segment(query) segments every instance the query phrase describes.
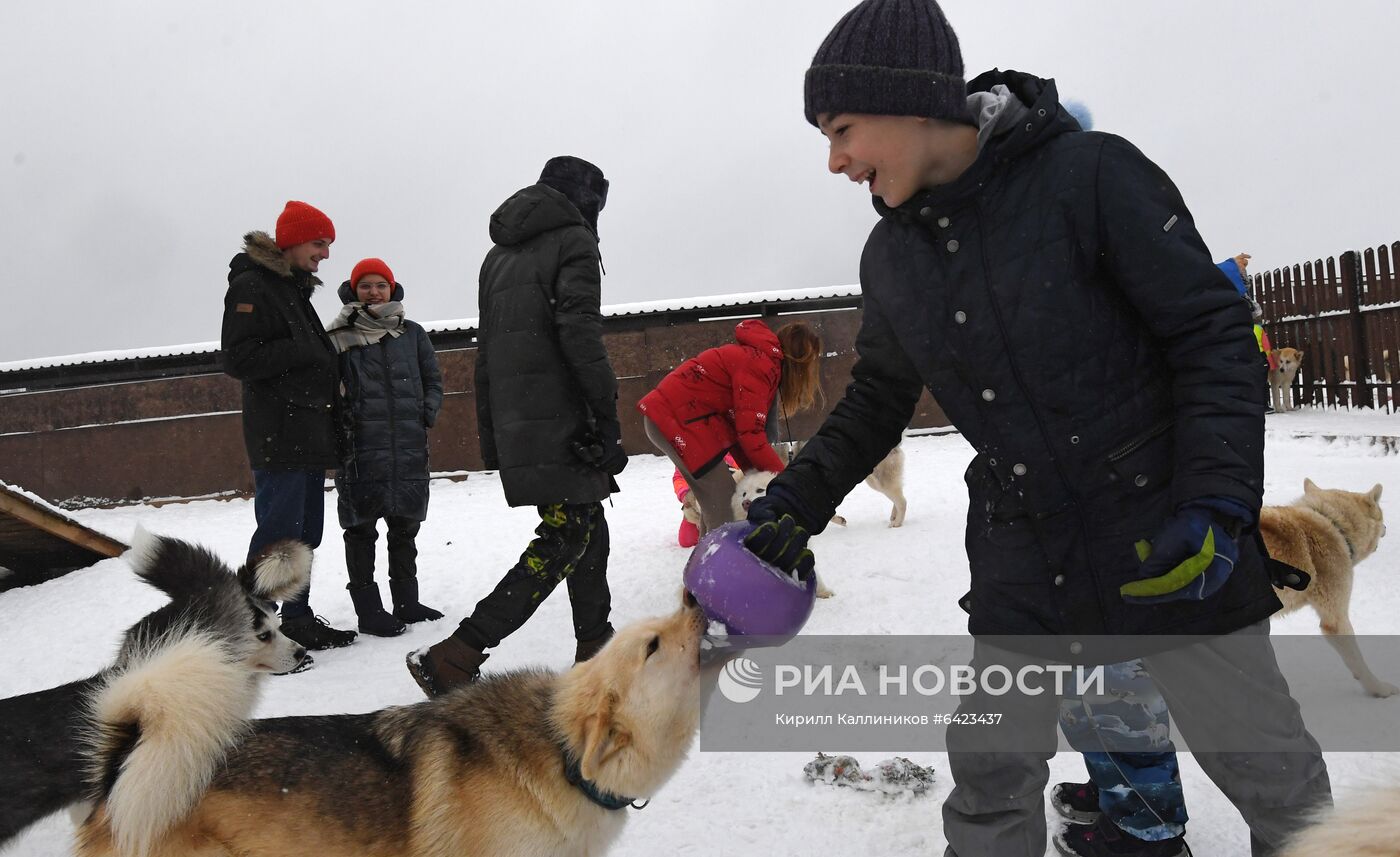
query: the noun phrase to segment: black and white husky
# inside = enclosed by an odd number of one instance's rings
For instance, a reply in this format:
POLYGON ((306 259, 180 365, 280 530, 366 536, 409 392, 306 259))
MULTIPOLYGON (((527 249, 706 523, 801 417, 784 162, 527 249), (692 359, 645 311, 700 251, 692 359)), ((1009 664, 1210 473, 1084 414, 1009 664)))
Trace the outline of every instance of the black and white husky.
MULTIPOLYGON (((236 573, 209 551, 186 542, 150 534, 138 526, 125 559, 139 577, 172 599, 127 630, 113 665, 94 676, 58 687, 0 700, 0 846, 43 817, 66 807, 80 807, 115 772, 91 771, 84 759, 113 755, 94 751, 121 746, 120 759, 135 760, 132 771, 151 770, 141 764, 142 757, 163 755, 162 777, 192 780, 195 787, 210 774, 203 763, 170 764, 163 747, 207 746, 225 741, 250 714, 257 698, 260 675, 290 671, 305 658, 305 649, 280 633, 275 602, 292 597, 308 584, 311 561, 311 549, 292 539, 272 544, 236 573), (187 680, 157 682, 171 718, 140 731, 124 714, 142 694, 148 709, 152 702, 142 684, 152 676, 186 675, 187 680), (223 732, 193 735, 184 723, 222 724, 223 732)), ((141 788, 139 781, 126 780, 131 788, 141 788)))

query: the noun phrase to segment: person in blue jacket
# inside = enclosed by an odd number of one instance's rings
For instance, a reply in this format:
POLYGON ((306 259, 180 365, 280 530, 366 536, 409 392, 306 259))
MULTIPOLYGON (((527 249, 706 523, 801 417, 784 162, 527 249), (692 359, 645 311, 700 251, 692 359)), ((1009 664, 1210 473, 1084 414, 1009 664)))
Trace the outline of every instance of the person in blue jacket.
POLYGON ((406 318, 402 302, 404 291, 387 264, 376 257, 359 261, 338 293, 344 305, 328 332, 339 354, 340 377, 344 392, 344 457, 336 480, 339 520, 343 529, 349 589, 362 633, 392 637, 405 631, 405 624, 442 618, 442 613, 419 602, 416 536, 427 513, 429 494, 428 432, 436 420, 443 401, 442 379, 431 340, 420 325, 406 318), (389 586, 393 612, 386 611, 374 575, 378 520, 386 521, 389 586))

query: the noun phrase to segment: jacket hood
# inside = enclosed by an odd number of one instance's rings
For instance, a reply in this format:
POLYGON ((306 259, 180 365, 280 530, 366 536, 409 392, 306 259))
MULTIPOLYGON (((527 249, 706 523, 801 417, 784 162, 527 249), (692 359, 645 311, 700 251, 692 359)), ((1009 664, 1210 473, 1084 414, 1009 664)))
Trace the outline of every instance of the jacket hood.
POLYGON ((735 339, 741 344, 756 348, 762 352, 770 355, 776 360, 783 358, 780 343, 776 335, 763 321, 756 319, 748 319, 739 323, 735 329, 735 339))
POLYGON ((593 231, 583 216, 564 194, 546 185, 537 183, 522 189, 505 201, 492 215, 490 221, 490 237, 495 244, 506 246, 519 244, 551 230, 578 225, 593 231))
POLYGON ((296 279, 300 285, 314 289, 322 284, 321 280, 312 274, 293 270, 272 236, 263 231, 252 231, 244 235, 244 249, 230 261, 229 281, 253 268, 262 268, 281 278, 296 279))
MULTIPOLYGON (((899 212, 910 216, 931 202, 961 197, 974 192, 986 182, 988 174, 996 165, 1007 162, 1035 149, 1061 134, 1082 130, 1080 124, 1060 103, 1054 81, 1015 71, 994 69, 978 76, 968 83, 968 108, 978 126, 978 156, 973 165, 951 183, 916 194, 899 208, 899 212)), ((873 197, 874 206, 882 217, 896 213, 878 197, 873 197)))
MULTIPOLYGON (((349 280, 345 280, 340 286, 337 293, 343 304, 349 304, 357 301, 354 291, 349 280)), ((389 299, 391 301, 403 302, 404 292, 402 285, 396 281, 389 299)))

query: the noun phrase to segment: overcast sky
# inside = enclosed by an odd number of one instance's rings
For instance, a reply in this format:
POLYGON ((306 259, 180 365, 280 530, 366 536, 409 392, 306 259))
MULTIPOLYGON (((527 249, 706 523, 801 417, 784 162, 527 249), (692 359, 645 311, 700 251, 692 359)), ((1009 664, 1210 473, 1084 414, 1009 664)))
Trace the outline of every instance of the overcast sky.
MULTIPOLYGON (((600 164, 613 184, 600 227, 605 265, 604 303, 854 283, 861 246, 875 217, 866 191, 826 172, 824 139, 803 120, 802 76, 822 38, 854 0, 557 0, 386 3, 357 0, 233 3, 196 0, 9 0, 0 11, 0 258, 11 320, 0 339, 0 360, 217 340, 228 262, 248 229, 271 230, 285 200, 302 198, 331 215, 338 235, 316 304, 324 320, 337 310, 334 289, 362 256, 382 256, 405 286, 408 316, 423 322, 475 315, 476 281, 491 212, 555 154, 576 154, 600 164)), ((993 65, 1054 77, 1063 96, 1087 103, 1097 128, 1128 137, 1174 177, 1216 257, 1247 249, 1260 269, 1400 239, 1400 123, 1393 56, 1400 6, 1392 0, 1319 2, 949 0, 943 6, 960 39, 969 78, 993 65)))

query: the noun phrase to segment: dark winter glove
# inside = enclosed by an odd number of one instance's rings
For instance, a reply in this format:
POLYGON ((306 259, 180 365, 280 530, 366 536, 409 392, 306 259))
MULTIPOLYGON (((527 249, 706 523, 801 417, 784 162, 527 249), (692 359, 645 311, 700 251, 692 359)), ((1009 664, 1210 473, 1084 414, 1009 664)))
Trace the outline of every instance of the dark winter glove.
POLYGON ((1212 497, 1183 504, 1150 541, 1139 541, 1136 545, 1140 566, 1139 579, 1120 586, 1120 594, 1129 603, 1152 604, 1181 600, 1203 600, 1218 591, 1228 579, 1238 559, 1237 536, 1252 516, 1244 506, 1232 500, 1212 497))
POLYGON ((426 428, 432 428, 435 423, 437 415, 435 411, 425 407, 422 413, 422 417, 423 423, 426 428))
POLYGON ((619 475, 628 464, 628 457, 622 444, 620 423, 613 420, 597 419, 598 438, 601 445, 602 453, 599 467, 611 476, 619 475))
MULTIPOLYGON (((759 524, 745 539, 745 547, 757 557, 793 575, 800 581, 810 580, 814 573, 814 555, 807 547, 809 534, 790 514, 783 514, 780 518, 759 524)), ((751 522, 753 505, 749 511, 751 522)))

